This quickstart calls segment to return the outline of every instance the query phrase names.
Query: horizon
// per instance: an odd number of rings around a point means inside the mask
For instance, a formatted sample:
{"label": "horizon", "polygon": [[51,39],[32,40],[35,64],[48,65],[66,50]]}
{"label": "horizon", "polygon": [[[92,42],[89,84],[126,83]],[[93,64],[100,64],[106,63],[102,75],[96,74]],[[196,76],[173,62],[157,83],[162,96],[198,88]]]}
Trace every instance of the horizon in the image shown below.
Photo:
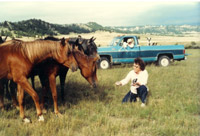
{"label": "horizon", "polygon": [[27,2],[5,1],[0,1],[0,6],[1,12],[0,17],[2,22],[6,21],[11,22],[19,22],[24,20],[35,19],[41,20],[49,23],[56,24],[64,25],[69,24],[85,24],[89,22],[94,22],[103,26],[115,27],[126,26],[142,26],[175,25],[200,25],[200,2],[163,2],[158,2],[152,1],[148,2],[128,1],[118,1],[114,2],[110,1],[105,1],[101,2],[99,1],[95,2],[91,1],[74,1],[76,2],[68,1],[61,1],[57,2],[51,1],[31,1]]}
{"label": "horizon", "polygon": [[200,26],[200,23],[196,24],[164,24],[150,25],[139,25],[125,26],[104,26],[100,24],[97,22],[93,22],[81,23],[77,23],[65,24],[61,24],[49,22],[38,18],[29,18],[31,19],[17,21],[13,22],[15,21],[8,21],[6,20],[2,22],[0,20],[0,23],[9,22],[16,23],[24,21],[33,20],[39,20],[43,21],[47,23],[59,25],[68,25],[77,24],[77,25],[81,24],[85,25],[83,24],[93,23],[97,23],[97,24],[102,26],[103,27],[135,27],[150,26],[182,26],[186,25],[193,26]]}

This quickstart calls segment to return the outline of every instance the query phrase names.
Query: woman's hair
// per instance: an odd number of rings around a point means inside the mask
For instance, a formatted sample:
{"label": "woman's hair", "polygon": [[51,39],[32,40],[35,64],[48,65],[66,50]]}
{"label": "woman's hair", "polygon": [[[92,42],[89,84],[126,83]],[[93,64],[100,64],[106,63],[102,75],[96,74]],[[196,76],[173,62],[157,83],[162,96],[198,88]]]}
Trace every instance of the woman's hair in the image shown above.
{"label": "woman's hair", "polygon": [[134,63],[139,65],[141,70],[143,70],[141,71],[145,70],[145,65],[144,61],[140,58],[136,58],[134,61]]}

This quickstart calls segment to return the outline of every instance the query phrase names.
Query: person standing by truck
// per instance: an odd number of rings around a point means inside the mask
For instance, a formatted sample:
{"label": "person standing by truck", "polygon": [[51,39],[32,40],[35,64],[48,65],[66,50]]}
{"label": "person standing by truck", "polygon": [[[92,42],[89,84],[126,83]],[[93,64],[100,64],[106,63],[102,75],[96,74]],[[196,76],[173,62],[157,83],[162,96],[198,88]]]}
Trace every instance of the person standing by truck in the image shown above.
{"label": "person standing by truck", "polygon": [[148,92],[147,86],[148,74],[147,70],[145,70],[145,64],[143,60],[139,58],[134,59],[133,70],[131,70],[125,78],[120,81],[117,81],[115,84],[118,86],[122,86],[126,84],[130,81],[131,81],[131,85],[130,90],[124,97],[122,101],[123,103],[126,102],[130,101],[130,102],[134,101],[135,102],[137,97],[139,97],[140,98],[142,102],[141,107],[145,107],[146,99]]}

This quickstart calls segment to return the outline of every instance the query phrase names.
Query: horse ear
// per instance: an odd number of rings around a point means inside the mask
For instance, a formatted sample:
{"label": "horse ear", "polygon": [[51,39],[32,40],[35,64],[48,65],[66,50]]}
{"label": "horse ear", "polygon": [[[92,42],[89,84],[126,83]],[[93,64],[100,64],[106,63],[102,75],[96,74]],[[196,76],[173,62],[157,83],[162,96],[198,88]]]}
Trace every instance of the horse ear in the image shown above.
{"label": "horse ear", "polygon": [[7,35],[4,39],[4,43],[5,42],[8,36]]}
{"label": "horse ear", "polygon": [[92,37],[90,38],[90,42],[92,42],[97,38]]}
{"label": "horse ear", "polygon": [[67,45],[70,52],[76,47],[68,41],[70,41],[70,38],[67,38],[63,41],[65,41],[65,45]]}
{"label": "horse ear", "polygon": [[65,42],[67,41],[68,43],[68,38],[66,41],[63,37],[61,40],[61,44],[64,46],[67,44]]}
{"label": "horse ear", "polygon": [[90,42],[94,40],[92,39],[95,37],[91,37],[90,40]]}
{"label": "horse ear", "polygon": [[82,35],[78,35],[78,39],[77,37],[78,42],[76,43],[80,44],[83,44],[83,40],[81,36]]}
{"label": "horse ear", "polygon": [[92,40],[95,41],[97,39],[95,38]]}
{"label": "horse ear", "polygon": [[77,38],[75,42],[76,45],[80,44],[79,43],[79,38]]}

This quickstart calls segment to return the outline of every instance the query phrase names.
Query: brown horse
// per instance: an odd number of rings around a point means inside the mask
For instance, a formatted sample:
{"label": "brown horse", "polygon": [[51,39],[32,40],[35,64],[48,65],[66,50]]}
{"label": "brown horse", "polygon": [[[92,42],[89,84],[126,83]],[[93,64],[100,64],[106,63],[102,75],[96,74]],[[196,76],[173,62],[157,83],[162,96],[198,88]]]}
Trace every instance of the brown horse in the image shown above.
{"label": "brown horse", "polygon": [[[57,100],[56,80],[56,76],[59,75],[66,76],[63,71],[65,71],[67,74],[68,68],[65,67],[57,63],[58,62],[47,60],[49,61],[45,61],[35,66],[32,74],[34,75],[38,74],[42,85],[43,91],[43,95],[41,105],[42,108],[44,108],[44,96],[47,92],[49,86],[50,87],[50,91],[51,89],[54,105],[54,111],[57,116],[61,115],[58,109]],[[96,87],[97,81],[96,71],[97,69],[96,62],[99,58],[98,56],[94,57],[90,56],[90,57],[84,54],[81,51],[74,49],[74,56],[77,62],[81,72],[82,76],[93,86],[95,85]],[[62,80],[61,83],[63,83],[64,84]]]}
{"label": "brown horse", "polygon": [[[71,38],[69,38],[69,43],[73,48],[77,48],[81,51],[88,56],[93,57],[99,57],[98,53],[97,52],[97,47],[94,41],[95,39],[96,38],[85,39],[80,36],[79,35],[77,39],[77,37]],[[58,71],[57,73],[58,73],[60,80],[61,92],[61,96],[63,102],[64,100],[64,86],[66,78],[67,72],[68,72],[68,68],[64,67],[61,66]],[[96,75],[95,73],[95,76],[92,77],[94,78],[88,78],[92,87],[96,87],[97,83],[97,79],[95,78]],[[54,37],[49,37],[51,36],[47,37],[43,40],[48,40],[59,41],[62,40]],[[33,88],[35,88],[34,81],[34,73],[32,77],[32,82]],[[87,73],[86,70],[83,73],[81,70],[82,75],[86,73]],[[90,74],[87,75],[92,75],[90,72],[89,72]],[[89,70],[87,71],[91,71]]]}
{"label": "brown horse", "polygon": [[[17,108],[18,108],[18,104],[15,93],[16,86],[14,82],[13,82],[11,79],[9,83],[9,80],[5,78],[1,78],[3,79],[0,79],[0,90],[3,90],[1,91],[0,92],[0,108],[3,109],[4,109],[4,103],[3,99],[4,93],[4,89],[6,89],[6,94],[8,97],[9,93],[9,89],[8,89],[10,86],[11,98],[12,96],[13,106]],[[5,42],[7,38],[7,35],[3,40],[1,36],[0,35],[0,47],[1,45],[1,44]]]}
{"label": "brown horse", "polygon": [[74,59],[69,58],[70,52],[71,54],[71,49],[68,43],[68,40],[62,39],[62,40],[58,42],[54,41],[47,41],[39,40],[31,42],[25,42],[17,40],[14,40],[3,43],[0,47],[0,79],[4,78],[11,79],[16,83],[17,83],[18,93],[18,100],[20,108],[20,117],[24,119],[26,119],[24,113],[23,104],[22,106],[23,100],[24,90],[31,96],[35,104],[38,117],[39,117],[39,121],[43,121],[44,119],[42,115],[42,112],[39,103],[39,98],[37,94],[31,86],[28,81],[27,78],[32,69],[34,65],[48,58],[52,58],[58,62],[59,63],[71,68],[73,70],[77,69],[77,64],[74,58],[75,57],[71,57]]}
{"label": "brown horse", "polygon": [[[40,63],[34,67],[33,71],[32,72],[32,83],[34,83],[34,76],[38,74],[39,75],[43,90],[43,96],[47,93],[45,92],[47,92],[49,85],[52,92],[52,95],[54,103],[54,111],[56,115],[60,115],[57,104],[57,100],[56,81],[56,77],[58,74],[60,78],[61,90],[61,96],[63,100],[64,98],[64,86],[66,75],[69,69],[61,65],[54,61],[55,62],[49,61],[45,61],[41,63]],[[93,52],[91,56],[89,56],[85,55],[82,50],[80,52],[77,48],[73,49],[73,53],[76,60],[80,69],[82,76],[92,85],[90,86],[96,87],[97,83],[97,79],[96,72],[97,68],[96,63],[97,59],[99,59],[99,55],[97,54],[94,56]],[[83,45],[85,46],[87,45],[77,39],[75,42],[70,42],[71,38],[69,41],[69,43],[73,43],[72,47],[73,46],[79,47]],[[44,105],[44,96],[43,98],[42,96],[42,101],[41,106],[43,109]],[[90,44],[92,43],[86,42]],[[78,44],[81,43],[82,45]],[[91,46],[89,45],[88,45],[86,46]]]}

